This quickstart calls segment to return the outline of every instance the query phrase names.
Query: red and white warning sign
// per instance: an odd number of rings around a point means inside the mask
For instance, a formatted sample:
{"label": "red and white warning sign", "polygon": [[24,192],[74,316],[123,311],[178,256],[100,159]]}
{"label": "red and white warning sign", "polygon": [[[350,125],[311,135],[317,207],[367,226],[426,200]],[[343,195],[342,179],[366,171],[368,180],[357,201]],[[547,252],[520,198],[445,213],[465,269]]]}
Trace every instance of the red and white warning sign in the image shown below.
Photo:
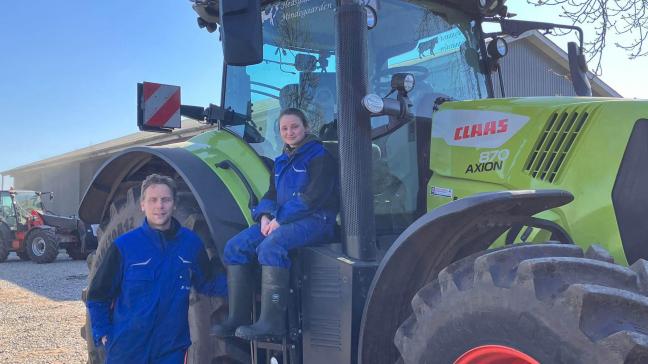
{"label": "red and white warning sign", "polygon": [[146,127],[161,128],[169,129],[174,128],[180,128],[181,124],[180,106],[181,108],[180,90],[179,86],[168,85],[148,82],[143,82],[141,90],[141,106],[142,120],[140,124]]}

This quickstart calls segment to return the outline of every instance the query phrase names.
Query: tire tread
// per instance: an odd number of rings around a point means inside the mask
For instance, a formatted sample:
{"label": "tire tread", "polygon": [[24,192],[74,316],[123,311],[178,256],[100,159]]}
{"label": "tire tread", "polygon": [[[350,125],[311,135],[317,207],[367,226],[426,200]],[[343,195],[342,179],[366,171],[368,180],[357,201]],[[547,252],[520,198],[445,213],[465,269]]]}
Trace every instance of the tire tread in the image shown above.
{"label": "tire tread", "polygon": [[[451,264],[439,273],[437,280],[427,284],[417,293],[412,301],[413,314],[397,329],[394,341],[405,363],[423,363],[431,354],[429,344],[433,329],[438,323],[447,321],[436,308],[442,302],[446,310],[454,310],[455,300],[467,298],[473,292],[489,292],[496,295],[501,292],[514,301],[518,297],[534,300],[533,307],[543,306],[548,313],[558,309],[565,318],[565,324],[579,333],[577,341],[589,341],[593,347],[616,359],[614,363],[644,363],[648,357],[648,300],[646,296],[648,279],[648,262],[640,260],[628,268],[612,263],[607,255],[596,248],[590,248],[585,254],[579,246],[563,244],[521,244],[478,253]],[[557,350],[553,359],[556,363],[567,362],[572,352]],[[479,312],[480,301],[471,301],[471,312]],[[522,315],[516,319],[533,325],[531,315],[528,320]]]}

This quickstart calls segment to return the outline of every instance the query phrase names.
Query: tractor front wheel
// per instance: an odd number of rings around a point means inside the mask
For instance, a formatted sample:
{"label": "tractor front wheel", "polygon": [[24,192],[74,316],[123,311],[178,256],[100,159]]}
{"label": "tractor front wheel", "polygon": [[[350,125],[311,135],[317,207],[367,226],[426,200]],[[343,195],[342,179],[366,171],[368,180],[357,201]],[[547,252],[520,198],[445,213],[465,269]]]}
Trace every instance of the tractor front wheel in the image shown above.
{"label": "tractor front wheel", "polygon": [[457,364],[512,363],[528,364],[543,363],[573,364],[612,363],[637,364],[648,363],[648,262],[640,260],[628,268],[613,263],[610,255],[599,247],[592,247],[584,254],[580,247],[574,245],[552,244],[533,244],[529,245],[516,245],[476,254],[455,262],[440,272],[437,279],[422,288],[412,300],[413,314],[399,327],[394,340],[405,363],[453,363]]}
{"label": "tractor front wheel", "polygon": [[31,260],[39,264],[50,263],[57,258],[59,251],[59,245],[54,232],[50,229],[36,229],[29,233],[26,243],[27,251]]}
{"label": "tractor front wheel", "polygon": [[9,241],[7,240],[2,239],[1,235],[0,238],[0,263],[4,262],[7,258],[9,254],[10,250],[9,249]]}
{"label": "tractor front wheel", "polygon": [[0,223],[0,263],[4,262],[7,258],[11,249],[11,245],[12,237],[11,231],[8,226],[1,222]]}

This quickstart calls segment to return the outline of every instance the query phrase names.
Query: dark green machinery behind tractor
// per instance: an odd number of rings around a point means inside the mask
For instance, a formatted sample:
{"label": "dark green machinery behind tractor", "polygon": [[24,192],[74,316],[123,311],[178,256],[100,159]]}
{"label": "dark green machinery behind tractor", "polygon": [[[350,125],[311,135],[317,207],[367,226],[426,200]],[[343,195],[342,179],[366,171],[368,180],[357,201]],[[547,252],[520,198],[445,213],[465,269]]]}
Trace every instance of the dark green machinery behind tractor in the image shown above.
{"label": "dark green machinery behind tractor", "polygon": [[[209,328],[227,315],[224,300],[192,295],[190,362],[195,363],[358,363],[485,363],[489,356],[522,363],[648,363],[648,239],[647,209],[648,101],[592,98],[582,49],[583,39],[569,45],[571,79],[579,97],[493,99],[499,58],[506,55],[505,35],[517,36],[530,29],[576,28],[544,23],[511,20],[503,0],[460,1],[350,0],[259,1],[193,1],[200,27],[220,32],[225,60],[220,106],[201,107],[182,105],[177,112],[213,124],[214,128],[184,143],[162,147],[139,147],[125,150],[102,166],[85,195],[78,213],[87,224],[100,224],[99,241],[90,275],[115,237],[137,226],[143,218],[137,204],[139,182],[151,172],[172,175],[181,185],[176,218],[199,233],[211,255],[220,255],[228,238],[253,223],[248,210],[267,189],[269,165],[281,148],[276,122],[281,109],[297,106],[306,112],[314,132],[336,153],[341,164],[340,240],[296,251],[292,276],[293,298],[287,319],[290,331],[282,342],[246,342],[209,337]],[[142,85],[139,102],[140,127],[145,130],[169,131],[147,122],[155,89]],[[100,362],[100,352],[89,342],[90,363]],[[482,24],[497,23],[502,31],[485,33]]]}

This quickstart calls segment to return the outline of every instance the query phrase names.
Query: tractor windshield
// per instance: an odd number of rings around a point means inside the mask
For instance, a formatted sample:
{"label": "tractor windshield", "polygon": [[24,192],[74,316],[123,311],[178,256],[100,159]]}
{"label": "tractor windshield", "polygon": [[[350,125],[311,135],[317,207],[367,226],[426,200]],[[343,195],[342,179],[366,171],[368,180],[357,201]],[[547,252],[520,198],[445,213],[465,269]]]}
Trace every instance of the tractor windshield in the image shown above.
{"label": "tractor windshield", "polygon": [[40,194],[31,191],[21,192],[20,191],[15,194],[15,198],[16,204],[20,214],[25,216],[30,214],[33,209],[42,213],[43,206]]}
{"label": "tractor windshield", "polygon": [[13,203],[12,197],[8,191],[0,191],[0,220],[8,224],[10,228],[15,228],[16,224],[16,218]]}
{"label": "tractor windshield", "polygon": [[[263,60],[260,64],[244,67],[226,66],[224,106],[250,118],[257,131],[247,139],[260,154],[272,158],[279,154],[282,147],[278,132],[277,119],[281,110],[288,107],[298,107],[307,112],[313,133],[318,134],[327,131],[327,125],[335,120],[336,107],[335,40],[334,16],[336,0],[279,1],[262,9],[264,44]],[[417,114],[425,114],[437,96],[444,95],[459,99],[480,99],[488,96],[484,74],[480,70],[475,23],[458,11],[437,4],[416,4],[400,0],[368,0],[378,11],[377,25],[369,31],[369,52],[370,92],[385,96],[389,91],[391,74],[411,71],[416,77],[416,86],[411,95]],[[240,133],[244,133],[243,126],[231,128]],[[374,125],[388,122],[374,118]]]}
{"label": "tractor windshield", "polygon": [[[416,76],[416,86],[410,95],[418,121],[374,141],[374,191],[377,197],[376,214],[392,215],[390,222],[382,225],[406,224],[412,220],[417,207],[417,195],[419,191],[418,158],[421,152],[417,147],[415,124],[430,118],[435,100],[440,96],[449,96],[456,99],[475,99],[488,97],[485,75],[481,72],[478,53],[477,24],[463,13],[449,7],[420,1],[386,0],[365,0],[377,11],[377,21],[374,28],[368,31],[368,49],[369,91],[384,96],[389,93],[391,76],[396,73],[409,72]],[[297,107],[303,109],[309,119],[311,132],[326,140],[336,141],[337,137],[335,122],[337,110],[336,90],[340,87],[354,87],[354,85],[338,85],[336,79],[335,28],[334,17],[337,0],[300,0],[271,3],[262,9],[264,39],[263,60],[260,64],[244,67],[226,66],[223,105],[248,118],[251,125],[229,127],[243,136],[260,155],[273,159],[281,152],[282,146],[277,124],[280,111],[288,107]],[[377,127],[388,123],[388,117],[372,118],[372,126]]]}

